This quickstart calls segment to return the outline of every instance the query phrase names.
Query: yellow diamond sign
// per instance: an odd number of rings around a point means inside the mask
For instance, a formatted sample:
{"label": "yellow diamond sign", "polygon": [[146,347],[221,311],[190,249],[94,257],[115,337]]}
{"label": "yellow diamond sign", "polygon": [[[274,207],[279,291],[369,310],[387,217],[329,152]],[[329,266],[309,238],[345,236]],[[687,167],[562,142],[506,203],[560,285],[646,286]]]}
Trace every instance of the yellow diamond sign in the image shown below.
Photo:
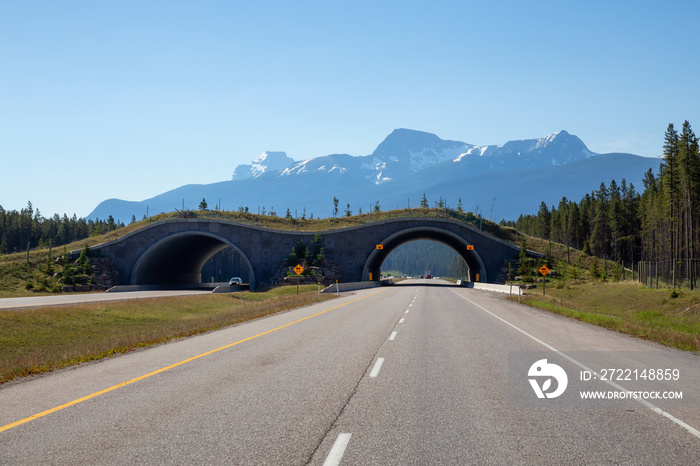
{"label": "yellow diamond sign", "polygon": [[294,267],[294,271],[297,275],[301,275],[301,274],[304,270],[304,268],[299,264],[298,264]]}
{"label": "yellow diamond sign", "polygon": [[539,272],[544,276],[546,276],[549,272],[548,266],[544,265],[539,269]]}

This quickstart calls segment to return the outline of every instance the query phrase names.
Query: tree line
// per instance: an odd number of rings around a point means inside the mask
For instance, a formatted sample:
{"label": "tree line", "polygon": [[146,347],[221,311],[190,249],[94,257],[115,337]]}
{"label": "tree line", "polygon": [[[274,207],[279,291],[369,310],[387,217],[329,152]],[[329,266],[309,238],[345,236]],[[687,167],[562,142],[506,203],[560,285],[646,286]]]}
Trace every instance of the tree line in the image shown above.
{"label": "tree line", "polygon": [[543,201],[536,215],[521,215],[516,222],[502,222],[526,234],[557,242],[603,258],[630,263],[640,261],[667,261],[696,258],[700,245],[700,156],[698,140],[689,123],[685,120],[680,134],[671,123],[666,130],[662,161],[656,174],[650,168],[643,177],[644,190],[641,194],[623,179],[619,185],[613,180],[607,185],[602,182],[598,189],[586,195],[578,202],[571,201],[564,197],[557,206],[548,207]]}
{"label": "tree line", "polygon": [[20,210],[6,210],[0,205],[0,253],[9,253],[23,251],[31,248],[63,245],[92,236],[108,233],[124,226],[122,222],[115,221],[111,214],[107,220],[88,220],[75,216],[69,217],[65,214],[61,217],[58,213],[49,218],[43,217],[38,209],[35,210],[31,202],[28,202],[27,207]]}

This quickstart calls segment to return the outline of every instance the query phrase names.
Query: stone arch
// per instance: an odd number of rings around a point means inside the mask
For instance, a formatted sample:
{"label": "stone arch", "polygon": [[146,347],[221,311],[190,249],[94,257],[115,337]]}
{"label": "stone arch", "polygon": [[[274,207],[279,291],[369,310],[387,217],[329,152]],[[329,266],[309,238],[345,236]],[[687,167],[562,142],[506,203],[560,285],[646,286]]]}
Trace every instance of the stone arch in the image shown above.
{"label": "stone arch", "polygon": [[198,231],[191,231],[172,234],[158,241],[147,249],[136,261],[131,274],[131,285],[154,285],[182,287],[201,284],[201,270],[208,259],[221,250],[230,247],[240,254],[248,269],[250,289],[255,290],[255,276],[252,264],[250,260],[241,249],[223,237],[210,233]]}
{"label": "stone arch", "polygon": [[455,250],[463,259],[468,266],[471,281],[475,280],[475,274],[479,274],[479,281],[484,282],[488,281],[487,271],[481,258],[476,250],[468,250],[467,247],[470,243],[455,233],[444,229],[425,226],[427,227],[414,227],[400,231],[389,236],[381,242],[383,248],[373,250],[365,262],[362,274],[362,281],[369,281],[371,272],[373,281],[379,279],[382,264],[388,255],[395,249],[405,243],[417,240],[430,240],[443,243]]}

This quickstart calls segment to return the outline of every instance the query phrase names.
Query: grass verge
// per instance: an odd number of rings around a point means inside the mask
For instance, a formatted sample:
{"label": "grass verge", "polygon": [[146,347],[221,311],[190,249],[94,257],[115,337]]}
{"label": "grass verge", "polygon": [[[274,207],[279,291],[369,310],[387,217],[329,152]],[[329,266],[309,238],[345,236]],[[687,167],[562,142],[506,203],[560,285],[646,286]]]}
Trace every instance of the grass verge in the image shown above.
{"label": "grass verge", "polygon": [[700,292],[682,291],[677,298],[670,298],[670,290],[658,289],[650,289],[633,282],[585,282],[580,284],[547,288],[547,296],[538,295],[539,290],[535,290],[522,301],[528,305],[659,343],[684,350],[693,351],[700,351]]}
{"label": "grass verge", "polygon": [[[0,311],[0,384],[21,377],[37,374],[150,346],[178,338],[190,336],[319,301],[316,285],[300,286],[300,294],[296,295],[296,287],[280,287],[265,292],[225,294],[171,298],[164,298],[81,305],[76,307],[10,311]],[[322,295],[321,300],[328,299],[332,296]]]}

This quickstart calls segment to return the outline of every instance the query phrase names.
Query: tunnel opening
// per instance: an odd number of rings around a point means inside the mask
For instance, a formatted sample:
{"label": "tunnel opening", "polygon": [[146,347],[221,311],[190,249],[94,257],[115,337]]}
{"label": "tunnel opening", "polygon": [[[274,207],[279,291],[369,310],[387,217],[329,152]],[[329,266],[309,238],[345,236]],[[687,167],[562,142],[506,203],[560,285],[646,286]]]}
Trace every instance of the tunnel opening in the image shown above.
{"label": "tunnel opening", "polygon": [[242,279],[243,283],[249,283],[249,271],[245,257],[236,249],[231,247],[227,247],[219,251],[209,258],[202,268],[201,273],[201,279],[202,283],[216,283],[227,282],[234,277],[238,277]]}
{"label": "tunnel opening", "polygon": [[406,278],[443,278],[469,281],[469,266],[461,256],[453,248],[440,242],[428,240],[413,240],[400,245],[389,253],[381,266],[381,278],[401,277]]}
{"label": "tunnel opening", "polygon": [[[487,281],[486,270],[480,256],[470,243],[462,237],[448,231],[431,227],[417,227],[396,233],[383,240],[370,255],[365,264],[363,271],[363,280],[368,281],[380,280],[382,267],[385,261],[394,250],[407,243],[419,241],[437,242],[453,250],[457,256],[461,259],[466,267],[466,276],[460,279],[467,281]],[[450,260],[454,262],[454,256]],[[422,275],[425,276],[425,269]]]}
{"label": "tunnel opening", "polygon": [[[211,234],[200,232],[187,232],[174,234],[159,241],[144,252],[137,261],[131,275],[131,285],[146,286],[173,289],[196,288],[204,288],[211,280],[202,278],[205,265],[213,257],[222,250],[231,249],[239,255],[238,263],[243,263],[244,271],[251,290],[255,289],[255,277],[251,263],[243,253],[234,245],[222,238]],[[207,276],[211,278],[211,269],[206,269]],[[221,280],[228,282],[233,275]]]}

